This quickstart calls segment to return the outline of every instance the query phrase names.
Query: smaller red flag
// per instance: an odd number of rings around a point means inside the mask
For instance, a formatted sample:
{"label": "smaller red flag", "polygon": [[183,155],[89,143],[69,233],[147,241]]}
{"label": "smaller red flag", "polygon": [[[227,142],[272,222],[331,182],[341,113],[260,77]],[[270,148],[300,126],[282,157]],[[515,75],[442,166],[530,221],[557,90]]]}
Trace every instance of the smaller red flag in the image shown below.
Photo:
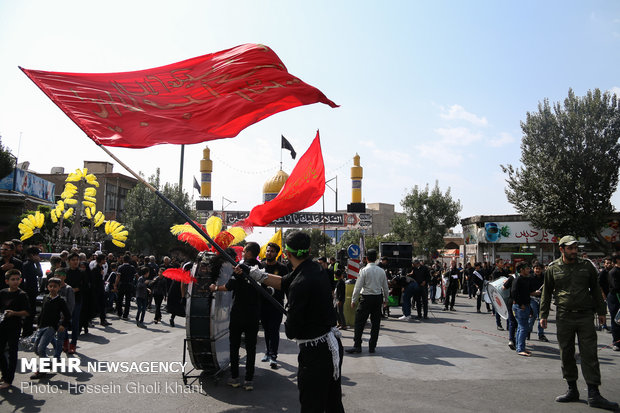
{"label": "smaller red flag", "polygon": [[252,208],[249,217],[245,220],[244,225],[258,226],[266,226],[274,220],[286,215],[305,209],[313,205],[323,196],[325,189],[325,171],[320,142],[319,131],[309,148],[300,159],[278,195],[272,200]]}

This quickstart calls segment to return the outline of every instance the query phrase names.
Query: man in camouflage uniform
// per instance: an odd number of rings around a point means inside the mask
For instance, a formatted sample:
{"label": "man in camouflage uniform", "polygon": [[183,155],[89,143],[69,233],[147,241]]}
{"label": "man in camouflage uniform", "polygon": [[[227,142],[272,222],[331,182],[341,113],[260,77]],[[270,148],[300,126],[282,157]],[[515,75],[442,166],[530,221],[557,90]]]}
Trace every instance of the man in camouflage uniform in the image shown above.
{"label": "man in camouflage uniform", "polygon": [[574,236],[565,236],[560,239],[559,246],[562,256],[550,264],[545,272],[540,309],[540,326],[546,329],[552,295],[556,305],[556,316],[557,336],[560,352],[563,376],[568,384],[568,391],[563,395],[557,397],[556,402],[572,402],[579,401],[579,393],[577,387],[578,372],[575,357],[575,334],[578,338],[582,372],[588,386],[588,406],[611,410],[618,409],[618,404],[607,400],[600,395],[598,388],[601,383],[600,369],[597,353],[597,335],[593,321],[593,312],[597,313],[601,324],[605,323],[606,310],[598,283],[597,271],[589,261],[577,258],[578,242]]}

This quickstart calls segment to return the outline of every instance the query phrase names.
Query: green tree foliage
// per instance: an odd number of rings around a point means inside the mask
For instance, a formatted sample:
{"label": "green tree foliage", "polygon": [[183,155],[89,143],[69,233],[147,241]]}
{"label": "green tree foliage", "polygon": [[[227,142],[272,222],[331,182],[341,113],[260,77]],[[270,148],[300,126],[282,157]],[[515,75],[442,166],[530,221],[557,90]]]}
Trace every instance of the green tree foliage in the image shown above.
{"label": "green tree foliage", "polygon": [[[184,223],[181,217],[143,184],[139,183],[127,195],[122,221],[129,228],[129,236],[126,247],[132,251],[157,255],[165,255],[173,248],[181,244],[170,232],[170,226]],[[156,174],[148,179],[149,183],[159,190],[170,200],[184,212],[195,220],[195,215],[191,209],[189,193],[179,191],[178,186],[167,183],[160,189],[160,172],[158,167]]]}
{"label": "green tree foliage", "polygon": [[2,145],[2,138],[0,134],[0,179],[4,178],[11,173],[15,166],[15,159],[8,148]]}
{"label": "green tree foliage", "polygon": [[[304,229],[300,231],[308,233],[311,239],[311,243],[310,252],[311,256],[315,257],[319,257],[324,255],[326,246],[331,246],[332,240],[330,236],[324,234],[322,230],[314,228],[315,229]],[[286,229],[283,234],[283,242],[285,242],[287,235],[292,231],[297,231],[297,229]],[[327,248],[328,253],[334,248]]]}
{"label": "green tree foliage", "polygon": [[407,193],[401,202],[405,214],[396,216],[392,221],[392,231],[399,241],[412,243],[415,255],[429,256],[444,246],[443,237],[449,229],[459,224],[459,213],[462,208],[459,200],[454,201],[451,196],[450,188],[442,194],[437,182],[431,192],[428,185],[422,190],[417,186]]}
{"label": "green tree foliage", "polygon": [[539,104],[537,112],[527,113],[525,122],[520,122],[523,133],[521,148],[521,167],[502,166],[503,171],[508,175],[506,192],[508,200],[518,211],[526,216],[536,227],[549,229],[559,236],[569,234],[586,237],[589,241],[604,251],[612,251],[612,245],[600,236],[600,230],[607,223],[614,208],[609,199],[617,188],[620,164],[620,101],[617,96],[597,89],[590,91],[583,97],[577,97],[571,88],[562,106],[559,102],[550,106],[548,99]]}

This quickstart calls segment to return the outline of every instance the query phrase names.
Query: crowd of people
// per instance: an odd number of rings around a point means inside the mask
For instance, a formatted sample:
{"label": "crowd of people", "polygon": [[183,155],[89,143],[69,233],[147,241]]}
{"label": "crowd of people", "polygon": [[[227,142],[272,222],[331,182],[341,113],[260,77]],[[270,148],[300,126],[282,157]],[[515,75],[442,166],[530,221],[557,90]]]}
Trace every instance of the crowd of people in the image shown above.
{"label": "crowd of people", "polygon": [[[415,260],[406,268],[394,268],[386,256],[377,261],[377,251],[368,250],[354,288],[350,306],[355,309],[354,344],[347,353],[362,353],[362,335],[367,319],[371,320],[369,352],[374,353],[378,344],[380,320],[389,316],[389,304],[402,306],[402,321],[428,320],[429,303],[441,303],[444,311],[454,311],[457,293],[476,301],[477,313],[492,313],[498,330],[504,331],[500,314],[485,296],[490,282],[506,293],[508,347],[522,357],[532,356],[526,342],[535,330],[539,341],[548,342],[545,332],[551,299],[555,298],[559,341],[564,377],[570,386],[567,394],[556,398],[560,402],[576,401],[575,334],[579,338],[584,376],[588,384],[590,404],[602,407],[616,406],[599,395],[600,375],[596,353],[596,334],[578,327],[592,324],[594,312],[598,313],[599,328],[611,332],[612,350],[620,351],[620,327],[614,320],[620,306],[620,256],[605,257],[600,268],[586,257],[576,258],[575,238],[565,236],[560,243],[562,257],[546,266],[536,261],[509,263],[503,261],[467,263],[464,267],[454,261],[449,265]],[[46,275],[41,271],[39,247],[31,246],[23,250],[19,242],[7,241],[1,245],[0,278],[4,285],[0,292],[0,348],[6,349],[0,359],[3,389],[10,386],[14,377],[20,333],[34,340],[36,355],[45,356],[48,345],[52,343],[53,357],[60,358],[63,351],[74,355],[80,334],[86,334],[96,318],[104,329],[110,324],[106,315],[115,312],[120,320],[128,320],[132,301],[137,305],[135,320],[138,327],[145,328],[144,320],[147,308],[154,308],[154,324],[162,322],[162,305],[166,300],[172,328],[176,316],[185,316],[186,285],[163,276],[164,270],[183,266],[176,258],[163,257],[160,262],[153,256],[139,256],[128,252],[118,256],[97,251],[89,255],[76,251],[64,251],[50,258],[51,267]],[[269,242],[264,260],[258,261],[260,246],[252,241],[245,245],[240,263],[252,267],[249,276],[262,284],[277,301],[289,309],[284,329],[288,338],[296,340],[300,347],[299,389],[302,406],[335,406],[335,411],[341,411],[340,371],[343,351],[338,329],[348,329],[344,315],[346,275],[335,259],[322,257],[314,261],[309,254],[309,240],[295,232],[288,238],[283,251],[287,260],[279,260],[280,246]],[[241,387],[239,349],[244,338],[246,351],[244,389],[253,390],[257,340],[261,324],[265,335],[265,350],[263,360],[276,370],[282,314],[241,276],[244,270],[238,266],[230,280],[223,285],[211,284],[212,292],[232,291],[233,297],[229,329],[231,373],[230,386]],[[34,372],[32,379],[43,378],[44,373]],[[45,297],[40,305],[36,298],[45,292]],[[604,316],[611,315],[609,328]],[[317,399],[316,392],[322,392],[325,396]]]}
{"label": "crowd of people", "polygon": [[[163,272],[169,268],[177,268],[181,265],[177,258],[163,257],[159,264],[153,256],[138,255],[128,252],[118,255],[96,251],[88,255],[78,249],[52,254],[49,260],[49,269],[44,273],[41,263],[41,250],[38,245],[25,248],[19,240],[2,242],[0,260],[0,338],[2,382],[0,388],[10,387],[14,378],[20,337],[33,343],[35,354],[45,358],[47,347],[51,345],[53,358],[59,359],[64,351],[67,355],[76,353],[80,336],[87,334],[97,319],[102,328],[109,327],[108,314],[116,313],[121,320],[128,320],[131,306],[134,300],[137,308],[135,320],[138,327],[145,328],[144,320],[147,307],[154,310],[154,324],[162,322],[162,304],[167,301],[166,309],[170,315],[169,324],[173,328],[175,316],[185,316],[184,289],[180,282],[163,277]],[[31,379],[39,379],[45,377],[44,373],[34,372]]]}

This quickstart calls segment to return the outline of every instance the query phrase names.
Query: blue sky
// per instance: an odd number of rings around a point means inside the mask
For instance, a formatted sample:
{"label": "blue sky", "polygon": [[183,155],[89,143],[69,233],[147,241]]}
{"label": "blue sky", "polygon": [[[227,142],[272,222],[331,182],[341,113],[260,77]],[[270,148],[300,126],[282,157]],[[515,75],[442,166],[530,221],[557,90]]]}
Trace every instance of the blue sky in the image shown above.
{"label": "blue sky", "polygon": [[[272,47],[293,74],[322,91],[342,107],[335,109],[319,104],[297,108],[273,116],[243,131],[237,138],[208,142],[214,160],[213,197],[216,208],[221,208],[221,196],[238,202],[228,209],[248,209],[261,201],[262,184],[279,168],[279,136],[284,134],[300,154],[307,148],[315,134],[320,129],[328,179],[338,175],[339,208],[350,202],[350,168],[354,154],[359,152],[364,169],[363,200],[398,204],[408,188],[438,181],[442,190],[450,189],[463,205],[461,216],[514,213],[504,194],[504,178],[499,164],[519,165],[521,122],[545,97],[554,102],[565,98],[570,87],[580,96],[595,88],[620,92],[620,3],[616,1],[522,1],[518,2],[476,1],[182,1],[152,1],[2,1],[0,5],[0,117],[2,141],[35,171],[48,172],[52,166],[81,167],[83,159],[112,161],[19,71],[17,66],[50,71],[91,72],[127,71],[153,67],[247,43],[262,43]],[[112,149],[116,155],[148,177],[160,166],[163,180],[178,182],[178,147],[164,145],[143,150]],[[199,161],[204,143],[186,147],[184,182],[187,190],[191,190],[192,175],[199,177]],[[284,169],[289,173],[294,164],[285,153]],[[334,194],[327,189],[326,204],[333,209]],[[620,196],[616,192],[612,201],[618,210]],[[320,210],[320,202],[310,210]]]}

